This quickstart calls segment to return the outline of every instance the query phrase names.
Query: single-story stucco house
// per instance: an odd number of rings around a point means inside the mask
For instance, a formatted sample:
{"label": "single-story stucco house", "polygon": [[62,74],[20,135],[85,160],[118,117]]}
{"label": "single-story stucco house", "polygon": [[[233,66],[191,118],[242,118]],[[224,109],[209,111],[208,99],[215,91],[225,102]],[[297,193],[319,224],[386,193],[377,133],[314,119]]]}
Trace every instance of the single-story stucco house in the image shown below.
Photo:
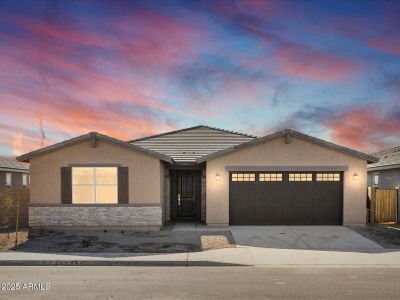
{"label": "single-story stucco house", "polygon": [[22,155],[17,160],[31,163],[30,225],[34,227],[115,227],[132,227],[144,229],[157,229],[168,221],[185,220],[199,220],[210,226],[245,225],[333,225],[366,223],[367,163],[378,162],[376,157],[288,129],[260,137],[204,126],[198,126],[125,142],[108,136],[93,132]]}

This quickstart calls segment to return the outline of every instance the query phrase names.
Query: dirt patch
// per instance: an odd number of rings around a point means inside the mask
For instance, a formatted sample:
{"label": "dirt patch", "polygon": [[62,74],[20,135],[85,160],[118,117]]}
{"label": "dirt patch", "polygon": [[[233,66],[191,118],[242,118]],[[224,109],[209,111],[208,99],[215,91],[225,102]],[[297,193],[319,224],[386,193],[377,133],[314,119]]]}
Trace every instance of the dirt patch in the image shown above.
{"label": "dirt patch", "polygon": [[400,224],[391,224],[393,225],[385,224],[372,224],[374,225],[360,226],[347,226],[351,229],[361,235],[377,243],[383,247],[389,249],[396,249],[400,248]]}
{"label": "dirt patch", "polygon": [[[0,251],[4,251],[11,250],[15,247],[15,239],[16,233],[11,228],[8,235],[7,230],[2,228],[0,230]],[[28,240],[29,230],[25,228],[21,228],[23,229],[19,230],[18,237],[18,244],[24,244]]]}
{"label": "dirt patch", "polygon": [[233,237],[229,231],[217,232],[198,232],[194,231],[184,232],[176,232],[168,230],[157,232],[112,231],[66,231],[44,230],[30,231],[29,238],[24,242],[19,244],[16,248],[17,251],[38,252],[92,252],[115,253],[129,252],[132,253],[164,253],[193,252],[231,247],[235,246]]}

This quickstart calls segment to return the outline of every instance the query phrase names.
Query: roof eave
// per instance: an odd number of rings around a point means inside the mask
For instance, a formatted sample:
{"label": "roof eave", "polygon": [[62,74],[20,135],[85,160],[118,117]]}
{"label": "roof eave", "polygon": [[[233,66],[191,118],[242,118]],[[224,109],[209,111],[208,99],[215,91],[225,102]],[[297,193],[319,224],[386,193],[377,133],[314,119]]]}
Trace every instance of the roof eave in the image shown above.
{"label": "roof eave", "polygon": [[84,141],[88,141],[94,138],[95,139],[113,143],[119,145],[128,149],[135,150],[157,157],[161,160],[172,164],[174,163],[173,159],[168,156],[159,153],[142,147],[137,145],[133,145],[118,139],[114,138],[96,132],[93,132],[83,135],[58,143],[24,154],[15,158],[21,162],[29,162],[30,159],[36,157],[58,150],[68,146],[71,146]]}
{"label": "roof eave", "polygon": [[201,157],[196,160],[197,163],[201,163],[215,158],[223,156],[227,154],[252,145],[256,145],[266,141],[270,141],[274,139],[288,135],[292,135],[296,137],[310,142],[316,144],[350,155],[366,160],[369,163],[374,163],[380,161],[377,157],[364,153],[342,146],[338,145],[295,131],[291,129],[285,129],[280,131],[240,144],[217,152]]}
{"label": "roof eave", "polygon": [[383,170],[396,169],[400,169],[400,164],[394,164],[390,165],[386,165],[371,167],[367,167],[367,171],[374,171]]}
{"label": "roof eave", "polygon": [[7,172],[25,173],[30,173],[30,170],[28,169],[11,168],[8,167],[0,167],[0,171]]}

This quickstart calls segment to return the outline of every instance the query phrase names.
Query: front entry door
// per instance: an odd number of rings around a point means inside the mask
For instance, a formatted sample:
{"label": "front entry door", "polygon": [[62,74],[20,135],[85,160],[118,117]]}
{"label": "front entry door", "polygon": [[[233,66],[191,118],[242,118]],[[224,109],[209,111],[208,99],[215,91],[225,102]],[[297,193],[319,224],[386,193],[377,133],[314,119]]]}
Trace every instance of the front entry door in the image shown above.
{"label": "front entry door", "polygon": [[177,198],[178,204],[178,217],[195,217],[195,193],[194,184],[195,176],[194,172],[188,172],[178,172],[178,193]]}

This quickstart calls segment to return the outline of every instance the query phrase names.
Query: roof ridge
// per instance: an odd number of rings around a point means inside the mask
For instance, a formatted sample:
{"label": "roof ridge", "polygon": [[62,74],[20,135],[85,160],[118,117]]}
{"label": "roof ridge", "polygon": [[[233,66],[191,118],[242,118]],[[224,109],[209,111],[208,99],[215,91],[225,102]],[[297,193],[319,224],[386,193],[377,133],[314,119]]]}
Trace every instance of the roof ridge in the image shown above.
{"label": "roof ridge", "polygon": [[257,138],[257,136],[252,135],[234,131],[219,128],[211,126],[205,125],[197,125],[195,126],[189,127],[162,133],[143,137],[127,141],[129,143],[139,142],[140,141],[149,139],[177,133],[200,128],[203,127],[219,131],[235,134],[249,137],[253,138]]}
{"label": "roof ridge", "polygon": [[212,126],[206,125],[201,125],[199,126],[204,127],[225,132],[231,133],[239,135],[247,136],[248,137],[257,138],[257,136],[248,134],[246,133],[230,130],[220,128]]}
{"label": "roof ridge", "polygon": [[376,155],[385,153],[390,152],[395,149],[400,148],[400,145],[398,145],[393,147],[377,152],[372,155],[376,156]]}
{"label": "roof ridge", "polygon": [[195,129],[203,126],[201,125],[196,125],[198,126],[187,127],[189,128],[184,128],[176,130],[165,132],[157,134],[146,136],[140,138],[134,139],[127,141],[129,143],[137,142],[143,140],[149,139],[171,134],[180,132]]}

